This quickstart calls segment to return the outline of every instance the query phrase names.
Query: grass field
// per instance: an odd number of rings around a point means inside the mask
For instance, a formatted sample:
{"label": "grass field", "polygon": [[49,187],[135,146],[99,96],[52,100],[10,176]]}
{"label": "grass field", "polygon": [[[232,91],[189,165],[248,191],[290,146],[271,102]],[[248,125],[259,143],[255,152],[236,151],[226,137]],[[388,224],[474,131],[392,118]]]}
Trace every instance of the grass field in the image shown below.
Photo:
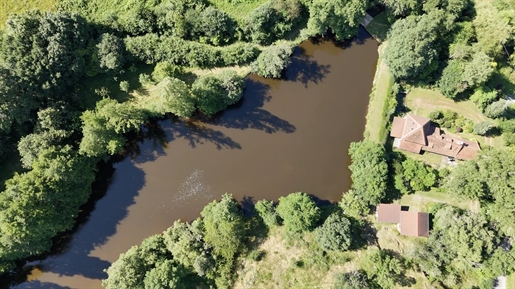
{"label": "grass field", "polygon": [[[456,102],[443,96],[443,95],[438,92],[432,90],[420,88],[414,88],[406,95],[405,104],[411,111],[411,113],[426,117],[433,111],[440,110],[449,110],[454,111],[476,123],[487,120],[491,120],[494,124],[496,121],[488,118],[481,113],[481,112],[472,101],[464,101]],[[476,140],[483,146],[487,145],[495,147],[503,147],[503,141],[501,136],[491,137],[483,137],[469,133],[462,133],[459,135],[464,138]]]}
{"label": "grass field", "polygon": [[515,288],[515,273],[512,274],[508,276],[507,277],[506,283],[507,287],[505,288]]}
{"label": "grass field", "polygon": [[384,42],[387,38],[387,34],[392,24],[388,21],[387,14],[385,11],[376,16],[367,26],[366,29],[372,36],[380,42]]}
{"label": "grass field", "polygon": [[388,123],[387,117],[385,114],[385,107],[387,107],[389,98],[394,80],[390,74],[384,61],[382,60],[381,55],[384,50],[386,44],[382,44],[379,48],[379,58],[373,85],[373,90],[370,96],[368,110],[366,118],[367,120],[364,134],[366,139],[379,143],[384,143],[386,138],[386,127]]}
{"label": "grass field", "polygon": [[268,0],[254,0],[234,1],[222,0],[208,0],[209,3],[215,6],[221,10],[226,12],[230,16],[235,19],[239,21],[243,19],[248,13],[263,3]]}
{"label": "grass field", "polygon": [[7,19],[9,14],[16,13],[20,13],[29,10],[33,9],[46,10],[53,10],[56,0],[0,0],[0,29],[3,29],[5,27],[5,23]]}

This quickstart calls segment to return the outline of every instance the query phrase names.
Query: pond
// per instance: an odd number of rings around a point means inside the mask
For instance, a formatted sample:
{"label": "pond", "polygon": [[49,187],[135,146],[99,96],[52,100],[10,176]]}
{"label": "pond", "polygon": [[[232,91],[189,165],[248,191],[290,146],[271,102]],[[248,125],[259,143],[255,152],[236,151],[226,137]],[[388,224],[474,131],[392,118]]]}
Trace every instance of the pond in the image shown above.
{"label": "pond", "polygon": [[21,277],[22,281],[10,288],[101,288],[101,279],[107,277],[103,271],[124,252],[147,237],[163,231],[179,219],[189,221],[197,217],[205,205],[229,192],[248,210],[254,202],[264,198],[275,200],[292,192],[301,191],[311,194],[320,201],[337,202],[350,185],[349,158],[347,152],[350,142],[362,140],[366,112],[377,60],[377,42],[361,29],[359,36],[342,47],[328,41],[306,41],[297,48],[283,80],[267,80],[251,74],[247,80],[245,94],[241,102],[209,122],[194,121],[185,123],[170,119],[145,129],[146,139],[138,145],[138,155],[113,164],[115,170],[105,195],[94,203],[90,213],[60,249],[41,260],[26,264]]}

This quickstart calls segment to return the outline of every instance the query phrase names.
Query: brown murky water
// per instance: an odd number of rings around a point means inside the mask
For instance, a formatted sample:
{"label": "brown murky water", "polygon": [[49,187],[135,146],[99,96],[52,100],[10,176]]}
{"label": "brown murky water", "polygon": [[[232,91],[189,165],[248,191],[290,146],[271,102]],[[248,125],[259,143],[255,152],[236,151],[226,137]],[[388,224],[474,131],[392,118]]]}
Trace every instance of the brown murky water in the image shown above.
{"label": "brown murky water", "polygon": [[41,261],[28,264],[27,281],[10,288],[101,288],[100,279],[107,277],[102,271],[133,245],[139,244],[144,238],[163,231],[177,219],[190,220],[198,216],[201,209],[209,202],[220,197],[225,192],[232,194],[246,206],[259,199],[275,199],[297,190],[312,194],[322,200],[338,201],[342,193],[349,188],[349,159],[347,153],[349,143],[362,139],[366,111],[377,59],[377,43],[361,30],[359,37],[342,49],[329,42],[305,42],[297,50],[292,63],[286,74],[287,80],[265,80],[256,76],[249,76],[243,101],[236,107],[230,109],[210,123],[187,124],[170,121],[161,122],[160,138],[146,141],[140,146],[140,155],[132,160],[128,158],[116,164],[114,176],[106,195],[97,202],[87,221],[77,230],[62,253],[54,254]]}

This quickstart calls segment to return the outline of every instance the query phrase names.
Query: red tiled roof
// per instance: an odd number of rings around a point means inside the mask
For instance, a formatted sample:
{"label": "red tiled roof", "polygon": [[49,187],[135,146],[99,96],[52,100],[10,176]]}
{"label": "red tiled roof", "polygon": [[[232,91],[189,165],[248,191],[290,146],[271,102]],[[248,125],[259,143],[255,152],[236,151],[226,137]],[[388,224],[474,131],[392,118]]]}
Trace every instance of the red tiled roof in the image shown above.
{"label": "red tiled roof", "polygon": [[399,223],[400,219],[401,207],[401,205],[395,204],[379,204],[376,209],[377,221],[380,222],[395,223]]}
{"label": "red tiled roof", "polygon": [[446,156],[455,157],[464,160],[472,159],[480,149],[479,144],[474,141],[464,140],[456,136],[448,134],[441,134],[441,130],[437,127],[430,126],[430,119],[410,114],[407,114],[404,119],[398,118],[394,118],[394,122],[392,126],[392,131],[390,135],[398,139],[394,144],[400,149],[416,153],[420,153],[422,150]]}
{"label": "red tiled roof", "polygon": [[429,234],[429,213],[406,211],[401,211],[399,228],[402,235],[411,236],[423,236],[427,237]]}
{"label": "red tiled roof", "polygon": [[394,117],[392,125],[392,129],[390,135],[391,136],[397,138],[401,138],[402,136],[405,120],[405,119],[397,117]]}

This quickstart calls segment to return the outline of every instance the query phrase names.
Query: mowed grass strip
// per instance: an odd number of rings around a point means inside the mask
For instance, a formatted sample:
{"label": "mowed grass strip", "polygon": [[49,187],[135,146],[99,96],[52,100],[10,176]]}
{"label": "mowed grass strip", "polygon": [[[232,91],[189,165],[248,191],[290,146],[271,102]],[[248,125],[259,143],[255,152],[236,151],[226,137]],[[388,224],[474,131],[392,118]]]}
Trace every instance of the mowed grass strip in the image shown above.
{"label": "mowed grass strip", "polygon": [[394,80],[388,70],[388,68],[381,56],[386,46],[386,43],[379,47],[379,58],[373,85],[373,90],[370,96],[368,110],[366,118],[367,120],[364,134],[366,139],[379,143],[384,143],[386,135],[385,134],[386,127],[388,124],[388,120],[385,115],[385,109],[388,104],[388,102]]}
{"label": "mowed grass strip", "polygon": [[4,29],[6,21],[8,18],[9,14],[16,14],[24,12],[29,10],[38,9],[44,11],[51,11],[55,9],[56,0],[0,0],[0,29]]}

